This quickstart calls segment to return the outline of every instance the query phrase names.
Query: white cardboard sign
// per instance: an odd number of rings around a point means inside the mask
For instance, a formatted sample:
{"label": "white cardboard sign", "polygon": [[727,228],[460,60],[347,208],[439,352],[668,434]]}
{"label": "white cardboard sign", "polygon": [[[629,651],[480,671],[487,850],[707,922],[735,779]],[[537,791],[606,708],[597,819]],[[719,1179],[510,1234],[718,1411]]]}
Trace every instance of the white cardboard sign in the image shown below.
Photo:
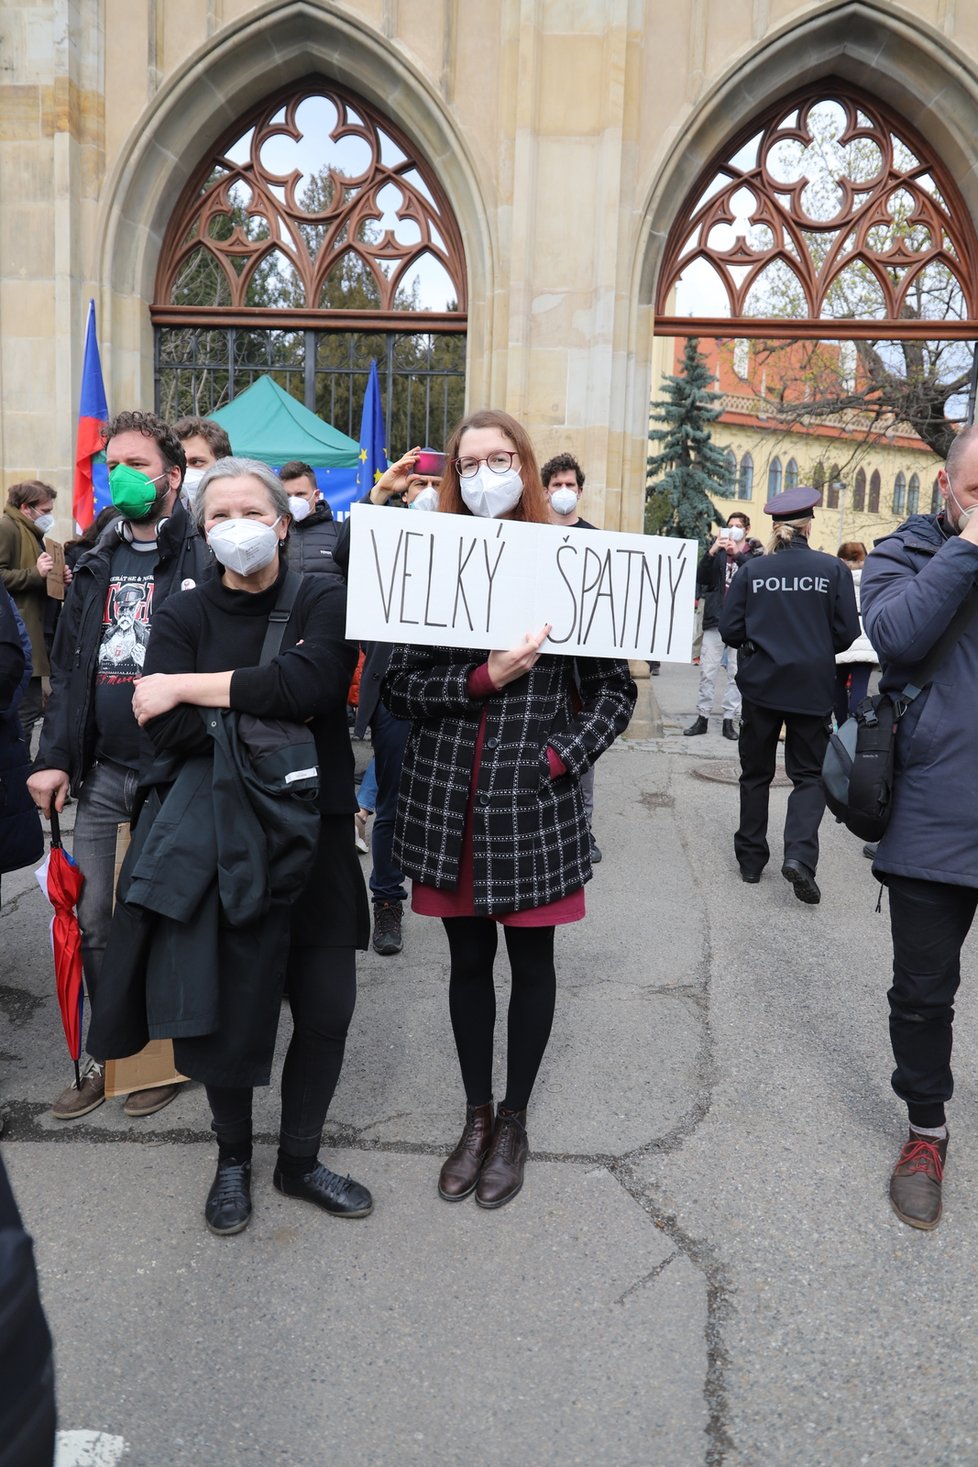
{"label": "white cardboard sign", "polygon": [[698,547],[696,541],[396,509],[355,503],[351,510],[351,542],[348,581],[347,636],[354,640],[504,650],[519,644],[525,633],[553,624],[545,652],[643,660],[690,661]]}

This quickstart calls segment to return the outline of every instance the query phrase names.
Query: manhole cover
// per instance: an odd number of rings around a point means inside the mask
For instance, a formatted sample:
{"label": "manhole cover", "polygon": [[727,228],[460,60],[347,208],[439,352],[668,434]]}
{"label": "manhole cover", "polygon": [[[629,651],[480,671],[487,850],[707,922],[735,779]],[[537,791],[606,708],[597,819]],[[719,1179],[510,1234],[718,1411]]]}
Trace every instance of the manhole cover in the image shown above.
{"label": "manhole cover", "polygon": [[[690,771],[693,776],[706,781],[734,785],[739,784],[740,764],[718,760],[693,766]],[[772,788],[791,788],[791,781],[779,766],[772,781]]]}

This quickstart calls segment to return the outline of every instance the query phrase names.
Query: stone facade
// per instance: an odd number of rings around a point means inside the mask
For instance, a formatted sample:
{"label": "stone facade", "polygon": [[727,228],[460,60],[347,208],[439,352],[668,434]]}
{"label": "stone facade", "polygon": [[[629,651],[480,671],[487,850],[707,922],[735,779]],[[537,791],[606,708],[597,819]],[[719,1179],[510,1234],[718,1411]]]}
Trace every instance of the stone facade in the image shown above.
{"label": "stone facade", "polygon": [[803,82],[837,75],[870,89],[913,123],[955,175],[971,213],[978,218],[974,139],[978,134],[978,6],[961,0],[635,0],[292,0],[4,0],[0,105],[0,463],[5,483],[39,474],[64,491],[70,487],[86,300],[95,297],[110,406],[152,405],[154,357],[148,307],[168,218],[190,173],[237,117],[275,89],[316,72],[362,94],[395,120],[433,164],[453,204],[464,237],[469,287],[467,403],[501,405],[527,423],[543,458],[566,448],[578,455],[589,476],[589,512],[610,528],[641,528],[656,275],[665,237],[700,168],[754,113]]}

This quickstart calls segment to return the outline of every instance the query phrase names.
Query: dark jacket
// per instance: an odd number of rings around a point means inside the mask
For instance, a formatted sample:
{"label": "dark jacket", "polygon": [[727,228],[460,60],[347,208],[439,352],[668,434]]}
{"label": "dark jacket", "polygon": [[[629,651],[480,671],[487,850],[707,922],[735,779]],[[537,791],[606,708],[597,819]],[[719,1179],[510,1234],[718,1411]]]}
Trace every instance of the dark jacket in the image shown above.
{"label": "dark jacket", "polygon": [[750,560],[735,574],[724,599],[718,630],[724,642],[747,653],[738,657],[737,685],[746,701],[787,713],[829,716],[835,696],[835,654],[851,645],[861,632],[852,580],[846,565],[836,557],[812,549],[803,537],[796,537],[789,546]]}
{"label": "dark jacket", "polygon": [[[713,556],[708,550],[701,559],[697,571],[697,596],[703,600],[703,630],[710,630],[718,627],[724,599],[727,590],[726,573],[727,556],[725,551],[719,551]],[[748,541],[746,549],[733,558],[735,566],[739,569],[754,556],[764,553],[758,541]]]}
{"label": "dark jacket", "polygon": [[34,677],[48,676],[49,663],[45,634],[49,603],[46,580],[37,569],[37,561],[44,548],[43,535],[20,509],[7,503],[0,518],[0,579],[17,604],[30,638]]}
{"label": "dark jacket", "polygon": [[51,1338],[40,1301],[32,1242],[23,1226],[2,1160],[0,1160],[0,1462],[6,1467],[49,1467],[55,1452],[56,1415],[54,1371]]}
{"label": "dark jacket", "polygon": [[[457,649],[395,646],[382,696],[393,715],[413,721],[402,770],[393,857],[407,876],[445,890],[457,885],[477,737],[485,708],[485,737],[477,777],[472,827],[475,910],[479,915],[536,908],[578,889],[591,877],[590,845],[579,782],[581,776],[628,725],[637,693],[625,662],[544,655],[530,671],[485,700],[469,696],[468,676],[489,654]],[[561,757],[569,773],[552,779],[547,756],[548,744]]]}
{"label": "dark jacket", "polygon": [[17,710],[24,691],[32,675],[30,639],[11,596],[0,582],[0,873],[19,869],[40,859],[44,849],[43,834],[38,811],[27,789],[26,781],[30,771],[29,756]]}
{"label": "dark jacket", "polygon": [[[88,1043],[100,1054],[114,1059],[137,1052],[150,1039],[213,1034],[220,1022],[220,928],[246,928],[264,920],[273,904],[285,905],[303,888],[318,841],[320,821],[314,800],[271,791],[249,751],[253,718],[227,711],[197,710],[213,742],[213,753],[183,760],[161,757],[145,779],[154,785],[142,809],[120,876],[117,905],[101,970],[97,1011],[93,1011]],[[305,734],[311,759],[316,760],[311,735]],[[278,737],[292,744],[298,729]]]}
{"label": "dark jacket", "polygon": [[[317,806],[321,814],[315,851],[274,884],[265,914],[235,926],[221,901],[229,892],[217,869],[221,859],[231,862],[226,874],[238,878],[229,896],[237,919],[247,919],[256,875],[264,883],[267,851],[260,849],[251,814],[220,777],[211,737],[198,709],[184,703],[150,721],[146,729],[160,755],[186,771],[163,799],[155,865],[140,865],[148,828],[141,817],[125,873],[146,877],[140,894],[172,915],[172,921],[124,902],[117,907],[102,967],[89,1042],[103,1058],[118,1058],[138,1050],[149,1034],[173,1036],[177,1068],[185,1075],[213,1085],[246,1086],[268,1083],[291,942],[306,948],[365,945],[369,928],[363,879],[353,845],[353,759],[345,717],[345,698],[357,651],[345,639],[345,590],[339,578],[314,576],[301,580],[279,653],[269,662],[259,663],[269,616],[276,605],[282,581],[257,594],[230,590],[216,574],[195,590],[174,598],[154,620],[144,672],[214,672],[234,667],[229,700],[240,715],[297,721],[314,737],[321,779]],[[219,855],[215,821],[225,827]],[[271,818],[262,816],[266,844]]]}
{"label": "dark jacket", "polygon": [[[51,654],[51,688],[34,769],[60,769],[69,773],[71,788],[75,794],[94,760],[96,736],[94,698],[97,656],[103,630],[103,614],[111,570],[112,555],[124,532],[125,521],[120,519],[106,530],[93,549],[79,560],[69,587]],[[154,616],[169,595],[179,591],[184,580],[199,583],[214,569],[211,551],[192,526],[183,506],[178,502],[159,530],[153,602]]]}
{"label": "dark jacket", "polygon": [[300,574],[325,573],[340,574],[340,568],[333,559],[340,527],[334,520],[329,505],[321,499],[307,518],[293,523],[289,533],[287,556],[289,567]]}
{"label": "dark jacket", "polygon": [[[393,644],[381,643],[361,643],[365,658],[360,678],[357,710],[354,731],[356,737],[363,740],[366,736],[381,698],[382,685],[389,667]],[[350,545],[350,521],[348,517],[340,527],[336,548],[336,563],[345,579],[348,574]],[[369,503],[369,493],[360,502]],[[404,508],[400,504],[390,508]]]}
{"label": "dark jacket", "polygon": [[[928,685],[909,707],[898,725],[892,814],[873,865],[878,871],[938,882],[978,887],[978,775],[975,760],[975,731],[978,726],[978,616],[972,618]],[[945,530],[943,516],[916,515],[878,543],[864,563],[860,589],[864,625],[882,664],[881,690],[897,692],[915,679],[915,671],[941,636],[978,578],[978,547]]]}

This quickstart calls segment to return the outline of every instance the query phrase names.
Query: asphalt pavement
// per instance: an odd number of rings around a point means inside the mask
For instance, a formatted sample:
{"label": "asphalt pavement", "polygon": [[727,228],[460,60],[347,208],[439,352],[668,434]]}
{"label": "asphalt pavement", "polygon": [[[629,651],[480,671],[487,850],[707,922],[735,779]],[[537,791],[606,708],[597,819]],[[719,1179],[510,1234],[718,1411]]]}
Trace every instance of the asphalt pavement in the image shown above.
{"label": "asphalt pavement", "polygon": [[[559,932],[557,1022],[528,1118],[531,1156],[521,1196],[497,1213],[438,1199],[435,1177],[461,1126],[463,1104],[447,1017],[447,950],[440,924],[407,915],[402,955],[362,957],[358,1006],[323,1156],[372,1187],[376,1210],[367,1220],[333,1220],[272,1190],[277,1091],[258,1092],[254,1219],[239,1237],[212,1238],[201,1217],[215,1159],[203,1090],[191,1084],[157,1116],[130,1122],[116,1099],[78,1123],[56,1123],[48,1107],[70,1076],[53,990],[45,901],[29,872],[3,878],[0,966],[0,1103],[9,1117],[2,1151],[35,1245],[56,1350],[63,1467],[316,1467],[322,1463],[626,1467],[978,1463],[976,1289],[978,1162],[973,945],[965,951],[944,1222],[930,1235],[902,1226],[887,1206],[886,1179],[903,1137],[904,1117],[889,1088],[887,911],[859,842],[829,820],[822,824],[821,906],[801,905],[779,873],[784,781],[772,792],[772,862],[758,886],[742,885],[734,859],[736,746],[722,739],[718,715],[703,738],[681,737],[694,712],[697,669],[666,664],[653,684],[664,720],[662,738],[619,741],[597,767],[595,832],[605,856],[587,890],[588,920]],[[500,1050],[506,986],[499,962]]]}

